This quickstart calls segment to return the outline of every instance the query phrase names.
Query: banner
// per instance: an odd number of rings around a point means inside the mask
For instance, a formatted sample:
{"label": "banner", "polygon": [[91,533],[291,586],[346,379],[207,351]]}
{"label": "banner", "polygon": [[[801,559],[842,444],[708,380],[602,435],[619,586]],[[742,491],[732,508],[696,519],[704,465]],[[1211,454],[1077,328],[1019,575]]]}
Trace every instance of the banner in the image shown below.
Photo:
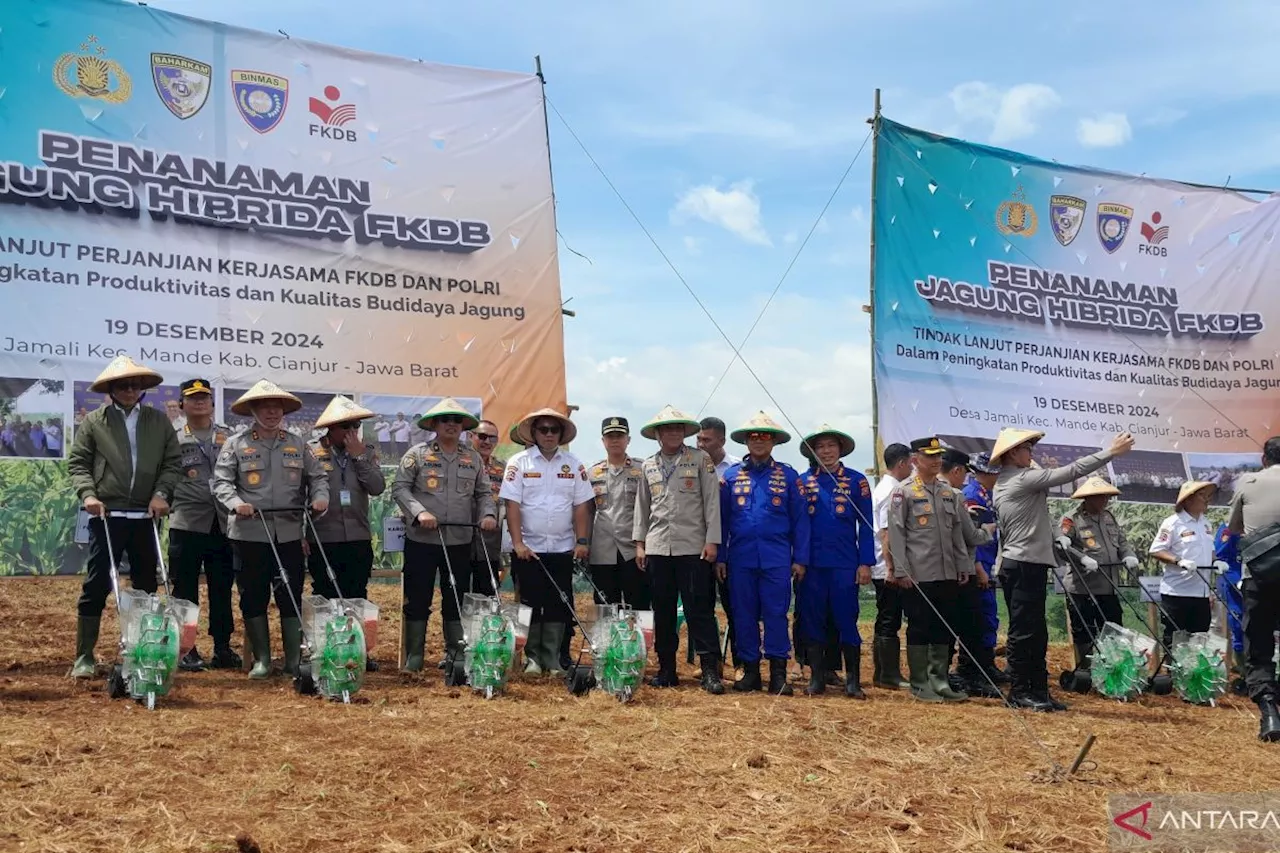
{"label": "banner", "polygon": [[1068,166],[927,133],[884,120],[877,141],[874,292],[875,365],[880,437],[885,444],[932,434],[969,453],[989,448],[1003,425],[1046,431],[1036,456],[1041,465],[1064,464],[1107,445],[1117,432],[1133,432],[1139,449],[1113,463],[1110,474],[1129,500],[1172,503],[1179,483],[1190,477],[1219,483],[1218,503],[1229,500],[1234,476],[1258,467],[1263,441],[1280,431],[1280,256],[1273,248],[1280,226],[1280,199],[1254,200],[1234,192]]}
{"label": "banner", "polygon": [[[393,452],[420,435],[415,418],[439,398],[451,395],[505,428],[535,407],[567,405],[553,197],[541,84],[535,75],[460,68],[362,53],[188,18],[114,0],[45,0],[0,6],[7,74],[0,99],[0,433],[0,504],[20,491],[43,508],[45,479],[62,471],[19,471],[13,459],[64,459],[78,419],[102,402],[86,388],[115,354],[127,353],[166,377],[146,398],[180,425],[176,386],[192,376],[213,380],[220,417],[229,420],[234,395],[267,377],[308,402],[289,427],[309,435],[310,421],[334,393],[351,394],[380,413],[369,437]],[[0,573],[35,563],[50,571],[25,533],[0,545]],[[74,506],[63,529],[42,529],[47,552],[72,539]]]}

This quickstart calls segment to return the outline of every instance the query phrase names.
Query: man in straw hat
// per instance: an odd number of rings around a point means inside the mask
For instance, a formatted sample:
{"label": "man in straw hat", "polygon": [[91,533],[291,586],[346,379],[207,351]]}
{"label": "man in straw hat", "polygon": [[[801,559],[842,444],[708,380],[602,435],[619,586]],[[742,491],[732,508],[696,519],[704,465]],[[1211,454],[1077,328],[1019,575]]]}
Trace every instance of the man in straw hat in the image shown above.
{"label": "man in straw hat", "polygon": [[1275,650],[1274,632],[1280,627],[1280,436],[1273,436],[1264,443],[1261,471],[1244,475],[1238,480],[1232,502],[1228,526],[1232,534],[1240,534],[1239,550],[1243,560],[1241,591],[1244,602],[1244,652],[1247,666],[1246,685],[1250,697],[1258,704],[1260,712],[1259,739],[1269,742],[1280,742],[1280,686],[1273,657]]}
{"label": "man in straw hat", "polygon": [[[177,430],[182,471],[170,495],[172,509],[169,528],[169,565],[176,597],[199,604],[199,577],[203,568],[207,581],[209,605],[209,631],[215,643],[211,663],[214,668],[238,669],[243,662],[229,645],[235,627],[232,611],[232,589],[235,578],[231,545],[225,534],[227,520],[213,496],[213,470],[218,456],[231,433],[230,427],[213,421],[214,405],[212,387],[207,379],[197,378],[181,383],[179,400],[184,422]],[[199,671],[205,668],[198,648],[193,647],[179,664],[186,671]]]}
{"label": "man in straw hat", "polygon": [[[275,602],[279,611],[285,674],[296,675],[300,661],[301,635],[300,602],[304,577],[304,561],[301,512],[305,511],[309,494],[311,510],[320,515],[329,507],[329,479],[302,439],[281,427],[285,416],[302,408],[301,399],[262,379],[231,405],[232,412],[242,417],[253,416],[254,422],[246,429],[227,440],[214,468],[214,495],[231,514],[227,533],[240,560],[240,570],[237,578],[242,616],[245,622],[254,661],[248,677],[258,679],[269,677],[271,660],[268,608],[281,567],[288,574],[289,591],[281,584],[275,587]],[[259,510],[295,510],[259,514]]]}
{"label": "man in straw hat", "polygon": [[952,689],[946,677],[951,643],[964,615],[960,612],[959,587],[974,574],[974,563],[965,538],[963,494],[938,477],[945,449],[935,435],[911,441],[916,473],[893,491],[887,518],[889,548],[895,580],[904,589],[903,604],[908,616],[907,653],[912,697],[928,702],[965,701],[968,694]]}
{"label": "man in straw hat", "polygon": [[[313,524],[320,541],[309,546],[308,563],[313,593],[330,599],[337,598],[339,592],[348,599],[366,599],[373,564],[372,533],[369,515],[370,498],[380,495],[387,489],[374,444],[365,445],[361,436],[361,422],[375,416],[373,412],[357,404],[346,396],[338,395],[331,400],[315,423],[315,429],[327,431],[308,443],[309,451],[327,473],[331,508]],[[326,557],[338,581],[338,589],[334,588],[325,566]],[[366,671],[376,671],[378,667],[373,658],[367,658]]]}
{"label": "man in straw hat", "polygon": [[399,463],[391,494],[407,520],[402,582],[404,587],[402,640],[405,672],[418,672],[423,668],[425,639],[438,574],[440,581],[443,621],[442,629],[447,651],[459,649],[464,638],[458,603],[463,594],[473,589],[471,555],[474,531],[470,526],[478,516],[481,531],[497,530],[497,512],[480,453],[460,443],[461,432],[478,427],[479,420],[453,398],[445,398],[425,413],[418,424],[436,434],[435,440],[409,448]]}
{"label": "man in straw hat", "polygon": [[1164,566],[1160,589],[1164,641],[1166,648],[1171,648],[1174,631],[1200,633],[1209,631],[1212,616],[1210,584],[1212,580],[1210,573],[1216,563],[1214,527],[1205,514],[1216,488],[1211,482],[1187,481],[1181,486],[1174,508],[1174,513],[1163,520],[1149,549],[1149,554]]}
{"label": "man in straw hat", "polygon": [[[109,567],[127,553],[132,587],[151,593],[156,592],[158,557],[152,524],[170,511],[167,498],[179,477],[181,455],[175,431],[162,411],[140,405],[146,391],[162,383],[161,375],[124,355],[113,359],[90,386],[90,392],[105,394],[110,399],[78,425],[67,462],[73,488],[91,519],[87,573],[77,607],[76,659],[70,674],[76,678],[90,678],[96,673],[94,651],[99,633],[101,615],[111,588]],[[128,517],[106,517],[107,510],[130,510]],[[107,553],[107,533],[114,554]]]}
{"label": "man in straw hat", "polygon": [[[734,690],[742,692],[762,689],[760,622],[764,624],[763,655],[770,663],[769,692],[775,695],[791,695],[792,689],[786,678],[791,646],[786,618],[791,604],[792,578],[802,580],[810,560],[810,522],[807,504],[794,468],[773,458],[773,448],[789,442],[791,436],[762,410],[731,434],[731,440],[747,446],[748,456],[739,464],[728,468],[721,482],[721,515],[723,536],[716,567],[718,576],[727,577],[734,613],[737,654],[745,669],[744,678],[734,683]],[[825,638],[825,620],[821,631]]]}
{"label": "man in straw hat", "polygon": [[529,414],[520,421],[518,433],[528,447],[508,461],[500,496],[504,500],[514,553],[512,567],[522,602],[533,609],[526,647],[526,674],[561,674],[561,649],[572,614],[560,596],[572,596],[573,560],[589,558],[590,505],[594,497],[585,467],[574,454],[562,448],[576,438],[576,427],[569,417],[547,407]]}
{"label": "man in straw hat", "polygon": [[1123,613],[1118,593],[1121,584],[1120,567],[1135,571],[1139,562],[1121,526],[1107,507],[1112,497],[1120,495],[1120,490],[1103,478],[1095,476],[1087,479],[1070,497],[1081,502],[1075,512],[1062,518],[1058,541],[1070,559],[1070,568],[1062,582],[1072,614],[1071,627],[1076,669],[1091,670],[1092,638],[1097,637],[1106,622],[1122,624]]}
{"label": "man in straw hat", "polygon": [[714,614],[713,563],[722,537],[719,486],[713,460],[706,452],[686,445],[686,439],[699,433],[699,422],[669,404],[640,429],[643,437],[659,441],[659,451],[644,461],[636,499],[633,535],[638,568],[648,573],[654,606],[655,645],[660,671],[650,682],[655,687],[677,686],[676,653],[678,643],[677,598],[683,603],[690,642],[701,658],[701,687],[713,695],[723,694],[717,627]]}
{"label": "man in straw hat", "polygon": [[812,695],[825,693],[825,672],[839,661],[827,661],[827,623],[833,619],[838,631],[840,648],[845,662],[845,696],[866,699],[860,685],[860,659],[861,639],[857,626],[859,609],[858,586],[870,583],[875,559],[871,491],[867,478],[860,472],[847,468],[839,461],[856,449],[853,438],[825,423],[803,440],[800,451],[817,466],[799,477],[799,488],[807,504],[810,526],[810,563],[801,580],[797,605],[801,634],[806,644],[811,677],[806,693]]}
{"label": "man in straw hat", "polygon": [[1033,448],[1045,433],[1026,429],[1005,428],[1000,431],[990,455],[991,464],[1001,466],[992,498],[1000,522],[1001,544],[998,572],[1010,614],[1007,638],[1007,658],[1012,682],[1011,704],[1038,711],[1065,710],[1066,706],[1055,700],[1049,692],[1047,662],[1048,631],[1045,610],[1048,570],[1057,563],[1053,551],[1056,525],[1050,520],[1047,501],[1050,489],[1064,485],[1104,467],[1113,458],[1131,451],[1135,440],[1128,432],[1117,435],[1109,449],[1082,457],[1068,466],[1045,470],[1033,465]]}
{"label": "man in straw hat", "polygon": [[618,604],[623,602],[637,610],[649,610],[652,604],[648,575],[635,565],[635,543],[633,539],[636,499],[643,476],[643,461],[629,456],[627,450],[630,440],[629,422],[625,417],[613,416],[603,420],[601,440],[607,456],[589,467],[588,473],[594,496],[590,564],[593,580],[605,597],[605,603]]}

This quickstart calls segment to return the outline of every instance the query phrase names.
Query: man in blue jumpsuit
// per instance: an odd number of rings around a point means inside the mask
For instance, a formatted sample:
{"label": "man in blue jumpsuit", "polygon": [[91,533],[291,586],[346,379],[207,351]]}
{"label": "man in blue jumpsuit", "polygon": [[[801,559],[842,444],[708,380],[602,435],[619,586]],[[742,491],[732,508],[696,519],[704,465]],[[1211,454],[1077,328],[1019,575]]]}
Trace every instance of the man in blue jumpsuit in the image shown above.
{"label": "man in blue jumpsuit", "polygon": [[787,682],[787,664],[791,648],[787,620],[791,599],[791,577],[802,579],[809,560],[809,516],[796,469],[772,459],[772,448],[790,441],[790,435],[762,411],[731,435],[732,441],[746,445],[750,456],[726,470],[721,482],[721,504],[722,542],[716,567],[719,578],[727,578],[732,599],[737,653],[746,673],[732,688],[740,692],[762,689],[760,623],[764,622],[764,655],[770,662],[769,693],[790,696],[793,690]]}
{"label": "man in blue jumpsuit", "polygon": [[1233,654],[1232,670],[1238,674],[1231,687],[1238,693],[1244,693],[1243,675],[1245,670],[1243,655],[1243,631],[1242,626],[1243,602],[1240,588],[1242,569],[1238,548],[1239,534],[1231,534],[1226,524],[1221,524],[1215,534],[1215,560],[1227,564],[1227,570],[1217,577],[1218,595],[1227,606]]}
{"label": "man in blue jumpsuit", "polygon": [[875,558],[871,490],[866,477],[839,462],[855,449],[854,439],[825,423],[804,439],[800,452],[817,465],[800,477],[800,489],[806,501],[810,524],[810,559],[800,584],[797,602],[799,633],[804,642],[812,677],[805,694],[818,695],[826,691],[826,671],[832,667],[827,659],[827,628],[829,619],[835,621],[845,665],[845,696],[866,699],[860,685],[860,637],[857,625],[859,610],[858,587],[870,583]]}
{"label": "man in blue jumpsuit", "polygon": [[[975,561],[981,564],[989,580],[987,586],[981,589],[981,619],[983,631],[984,665],[988,676],[997,684],[1009,683],[1010,679],[995,663],[995,650],[997,645],[999,621],[996,589],[997,581],[993,571],[999,544],[999,535],[997,530],[990,544],[978,546]],[[998,522],[991,499],[991,493],[1000,469],[990,464],[989,453],[983,452],[972,457],[969,466],[970,474],[963,487],[966,506],[976,527]]]}

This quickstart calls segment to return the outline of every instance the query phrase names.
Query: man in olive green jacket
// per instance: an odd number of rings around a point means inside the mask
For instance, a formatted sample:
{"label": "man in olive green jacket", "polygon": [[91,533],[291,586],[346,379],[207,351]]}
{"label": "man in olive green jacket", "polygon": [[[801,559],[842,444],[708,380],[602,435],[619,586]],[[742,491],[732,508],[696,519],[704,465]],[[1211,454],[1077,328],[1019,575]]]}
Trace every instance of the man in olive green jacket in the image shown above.
{"label": "man in olive green jacket", "polygon": [[[76,678],[91,678],[95,673],[94,649],[99,635],[100,618],[111,588],[110,565],[128,554],[132,588],[154,593],[157,587],[157,551],[153,524],[170,511],[165,496],[171,492],[179,478],[181,453],[175,431],[164,412],[141,404],[145,391],[162,383],[161,375],[122,355],[113,360],[89,388],[92,393],[109,393],[111,401],[88,415],[77,428],[67,464],[74,488],[91,518],[87,574],[79,600],[75,663],[70,674]],[[108,511],[128,511],[127,517],[107,517]],[[107,533],[113,553],[108,554]]]}

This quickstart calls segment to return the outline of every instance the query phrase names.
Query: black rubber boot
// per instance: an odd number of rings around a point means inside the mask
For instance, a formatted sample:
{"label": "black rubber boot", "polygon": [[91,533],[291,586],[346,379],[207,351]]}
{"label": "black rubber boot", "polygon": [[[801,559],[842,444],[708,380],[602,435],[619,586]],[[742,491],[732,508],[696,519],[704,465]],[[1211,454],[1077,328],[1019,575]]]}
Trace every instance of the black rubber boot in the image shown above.
{"label": "black rubber boot", "polygon": [[760,670],[760,664],[757,660],[756,662],[743,662],[742,666],[744,671],[743,678],[739,679],[733,684],[732,689],[737,692],[749,692],[762,690],[763,687]]}
{"label": "black rubber boot", "polygon": [[826,690],[826,654],[827,650],[825,644],[814,644],[809,645],[805,651],[810,668],[810,680],[804,691],[806,695],[823,695]]}
{"label": "black rubber boot", "polygon": [[205,670],[206,665],[197,647],[193,647],[179,660],[179,668],[185,672],[201,672]]}
{"label": "black rubber boot", "polygon": [[882,678],[883,674],[883,667],[884,655],[882,651],[881,637],[873,637],[873,686],[878,685]]}
{"label": "black rubber boot", "polygon": [[1280,708],[1277,708],[1276,699],[1273,695],[1264,694],[1256,700],[1260,710],[1260,717],[1259,740],[1266,742],[1280,742]]}
{"label": "black rubber boot", "polygon": [[720,675],[721,664],[717,657],[709,655],[702,655],[701,660],[702,667],[701,686],[706,692],[713,695],[722,695],[725,691]]}
{"label": "black rubber boot", "polygon": [[210,661],[210,669],[240,669],[243,664],[242,658],[230,647],[229,642],[215,643],[214,651]]}
{"label": "black rubber boot", "polygon": [[284,653],[284,674],[294,676],[299,674],[302,634],[301,618],[295,617],[284,617],[280,618],[282,640]]}
{"label": "black rubber boot", "polygon": [[770,665],[769,688],[768,692],[772,695],[791,696],[794,691],[787,678],[787,660],[772,658],[768,660]]}
{"label": "black rubber boot", "polygon": [[860,684],[860,645],[843,645],[842,649],[845,667],[844,692],[847,697],[863,700],[867,697]]}

